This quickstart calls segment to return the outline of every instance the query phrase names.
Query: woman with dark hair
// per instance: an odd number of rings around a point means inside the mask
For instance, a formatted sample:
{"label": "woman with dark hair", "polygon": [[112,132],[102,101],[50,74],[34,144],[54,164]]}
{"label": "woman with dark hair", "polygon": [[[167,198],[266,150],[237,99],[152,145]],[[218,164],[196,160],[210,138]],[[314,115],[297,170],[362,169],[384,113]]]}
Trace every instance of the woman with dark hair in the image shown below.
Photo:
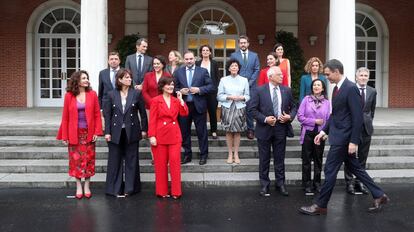
{"label": "woman with dark hair", "polygon": [[250,99],[249,88],[249,84],[247,78],[240,76],[239,73],[241,67],[239,62],[235,59],[230,59],[227,63],[227,68],[231,75],[221,78],[218,89],[218,93],[217,100],[221,103],[222,111],[221,122],[223,127],[226,132],[226,139],[228,150],[228,156],[227,163],[230,164],[235,163],[240,165],[240,159],[238,154],[240,143],[240,132],[247,130],[246,119],[246,102]]}
{"label": "woman with dark hair", "polygon": [[155,165],[156,196],[163,198],[166,198],[170,196],[168,189],[168,163],[169,165],[171,180],[171,194],[175,200],[182,196],[181,184],[181,161],[180,159],[182,138],[180,128],[178,122],[178,116],[187,116],[189,112],[187,106],[183,100],[181,93],[177,90],[177,98],[173,97],[174,87],[173,79],[165,77],[161,77],[158,83],[158,90],[161,94],[155,97],[151,101],[149,126],[148,135],[150,140],[152,152],[154,153]]}
{"label": "woman with dark hair", "polygon": [[[102,123],[100,113],[100,106],[96,92],[91,89],[89,79],[89,74],[85,71],[81,70],[73,73],[70,78],[65,96],[61,124],[57,136],[57,140],[62,140],[64,144],[68,146],[69,156],[69,175],[76,178],[76,198],[80,199],[84,196],[89,199],[92,195],[90,188],[90,179],[95,173],[95,143],[99,135],[102,135]],[[82,188],[81,178],[85,178],[84,188]]]}
{"label": "woman with dark hair", "polygon": [[[327,81],[324,75],[322,74],[323,70],[323,65],[319,58],[315,57],[311,57],[307,62],[307,63],[304,68],[304,71],[308,74],[302,75],[301,80],[300,89],[299,104],[300,104],[303,98],[307,95],[311,94],[311,82],[316,79],[321,79],[325,84],[326,87],[327,85]],[[324,91],[328,92],[327,90]]]}
{"label": "woman with dark hair", "polygon": [[[130,70],[119,70],[116,77],[115,89],[109,92],[104,102],[105,132],[105,139],[109,147],[106,182],[106,194],[117,196],[126,196],[134,194],[141,190],[138,147],[139,149],[139,140],[146,135],[148,124],[143,98],[139,92],[133,89],[132,84],[132,76]],[[138,116],[138,110],[140,114],[140,119]]]}
{"label": "woman with dark hair", "polygon": [[[302,145],[302,183],[304,188],[305,194],[313,194],[313,190],[320,192],[321,179],[322,161],[325,143],[323,140],[319,145],[314,144],[314,139],[319,132],[325,125],[330,115],[330,103],[327,97],[326,87],[325,82],[319,79],[314,79],[311,84],[311,95],[305,96],[301,103],[297,114],[298,120],[301,124],[301,133],[300,142]],[[314,172],[313,185],[312,187],[311,174],[311,161],[314,160]]]}
{"label": "woman with dark hair", "polygon": [[279,66],[282,72],[283,76],[282,85],[286,86],[291,87],[291,80],[290,67],[290,63],[289,59],[285,58],[283,58],[284,52],[283,46],[281,43],[277,43],[274,47],[273,51],[276,53],[278,61],[279,61]]}
{"label": "woman with dark hair", "polygon": [[279,63],[277,55],[275,52],[270,52],[267,56],[267,67],[261,70],[257,81],[257,86],[261,86],[270,82],[267,76],[267,72],[271,66],[279,66]]}
{"label": "woman with dark hair", "polygon": [[219,80],[220,79],[219,74],[218,65],[216,61],[212,59],[212,48],[208,45],[203,45],[199,48],[199,52],[201,60],[195,62],[196,66],[202,67],[206,69],[211,77],[214,88],[212,92],[208,94],[207,103],[210,125],[210,131],[213,139],[217,139],[217,104],[218,106],[217,97],[217,92]]}

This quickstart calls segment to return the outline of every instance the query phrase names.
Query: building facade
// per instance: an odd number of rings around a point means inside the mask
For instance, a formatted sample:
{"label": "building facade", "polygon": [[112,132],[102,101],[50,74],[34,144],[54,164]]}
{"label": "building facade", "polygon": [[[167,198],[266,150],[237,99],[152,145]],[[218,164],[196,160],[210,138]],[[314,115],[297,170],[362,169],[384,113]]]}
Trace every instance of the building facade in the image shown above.
{"label": "building facade", "polygon": [[[251,49],[258,52],[262,68],[265,64],[266,54],[271,50],[275,42],[275,31],[282,30],[293,32],[299,40],[306,59],[313,56],[320,57],[323,61],[329,58],[330,49],[347,45],[348,41],[340,41],[334,46],[329,46],[329,39],[336,28],[343,25],[329,25],[335,6],[339,0],[268,0],[256,1],[234,0],[156,0],[88,0],[102,5],[107,10],[107,14],[96,16],[98,24],[105,21],[107,47],[105,52],[113,50],[118,42],[124,35],[136,33],[149,38],[149,53],[153,55],[160,54],[166,56],[171,49],[182,51],[189,49],[197,52],[199,46],[208,43],[213,49],[213,55],[220,65],[222,72],[227,58],[237,49],[237,36],[246,33],[250,39]],[[81,10],[86,1],[56,0],[17,0],[0,2],[1,22],[0,47],[3,52],[2,67],[0,71],[0,106],[25,107],[62,106],[67,79],[72,72],[84,66],[81,59],[81,33],[88,33],[94,28],[88,28],[82,31],[81,22],[86,17],[95,17],[93,8],[85,12]],[[350,41],[355,48],[354,68],[365,66],[371,70],[370,82],[378,91],[378,106],[383,107],[414,108],[414,80],[411,76],[414,72],[414,31],[412,27],[414,20],[414,2],[407,0],[392,1],[380,0],[361,0],[353,3],[355,16],[340,19],[352,24],[355,34]],[[93,57],[94,50],[82,46],[82,51]],[[98,78],[95,72],[91,72],[91,81],[96,83]],[[101,66],[96,68],[101,69],[105,68],[105,61]],[[104,61],[107,57],[99,57]]]}

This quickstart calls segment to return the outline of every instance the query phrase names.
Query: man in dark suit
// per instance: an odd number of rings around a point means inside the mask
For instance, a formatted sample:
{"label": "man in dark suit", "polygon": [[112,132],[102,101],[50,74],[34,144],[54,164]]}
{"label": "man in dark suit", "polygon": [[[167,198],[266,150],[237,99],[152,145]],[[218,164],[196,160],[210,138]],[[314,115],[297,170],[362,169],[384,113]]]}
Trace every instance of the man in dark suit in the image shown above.
{"label": "man in dark suit", "polygon": [[284,164],[286,145],[286,137],[293,137],[293,131],[291,122],[296,115],[297,109],[292,94],[291,89],[281,85],[283,79],[283,75],[279,67],[273,66],[266,72],[269,79],[269,83],[258,88],[253,94],[250,105],[248,109],[256,120],[256,129],[255,134],[257,139],[259,152],[259,176],[261,185],[260,196],[270,196],[269,188],[270,184],[269,174],[269,170],[271,154],[271,147],[273,151],[274,165],[276,181],[276,186],[282,195],[288,196],[288,192],[285,186],[285,169]]}
{"label": "man in dark suit", "polygon": [[[367,85],[369,78],[369,69],[362,67],[356,71],[356,78],[357,86],[360,92],[363,111],[363,124],[361,132],[361,141],[358,147],[357,156],[360,163],[363,168],[366,169],[366,163],[370,147],[371,139],[373,132],[373,122],[376,106],[376,99],[377,93],[375,89]],[[358,178],[355,179],[355,183],[353,183],[353,176],[346,164],[345,165],[344,172],[345,176],[345,180],[347,185],[346,189],[348,193],[353,194],[356,192],[361,192],[364,194],[368,194],[368,191]]]}
{"label": "man in dark suit", "polygon": [[[239,46],[239,50],[231,54],[231,58],[238,60],[241,65],[241,67],[239,75],[248,79],[249,85],[250,95],[251,97],[256,89],[256,81],[260,71],[260,64],[258,56],[256,53],[248,49],[249,45],[249,40],[247,36],[243,35],[239,37],[238,42]],[[254,128],[253,115],[247,111],[247,116],[246,120],[247,126],[247,137],[250,139],[254,139]],[[247,107],[249,107],[250,103],[248,100]]]}
{"label": "man in dark suit", "polygon": [[376,185],[366,171],[361,166],[356,156],[357,149],[359,144],[363,117],[360,94],[358,89],[355,84],[348,80],[343,74],[343,64],[339,61],[335,59],[327,61],[324,68],[324,72],[331,84],[336,84],[333,90],[332,99],[332,112],[330,117],[324,128],[315,138],[315,143],[319,144],[321,140],[326,138],[326,135],[329,135],[330,150],[327,156],[324,173],[325,173],[325,181],[321,189],[320,195],[315,199],[314,204],[308,206],[304,206],[299,209],[300,212],[309,215],[319,215],[327,213],[327,206],[336,182],[337,174],[343,162],[345,162],[350,170],[369,190],[374,198],[374,202],[373,206],[369,208],[369,211],[374,212],[381,210],[382,206],[387,203],[389,199],[382,189]]}
{"label": "man in dark suit", "polygon": [[102,100],[105,99],[105,98],[109,91],[113,90],[115,87],[116,75],[120,68],[120,60],[119,53],[117,52],[110,52],[108,58],[108,60],[109,68],[104,69],[100,71],[99,76],[99,84],[98,91],[99,91],[98,95],[99,103],[102,110],[103,108],[103,104]]}
{"label": "man in dark suit", "polygon": [[142,83],[144,79],[144,74],[150,71],[152,71],[152,57],[145,55],[146,52],[148,47],[148,42],[146,38],[141,38],[136,41],[136,53],[134,54],[129,55],[126,60],[125,68],[130,70],[132,72],[133,78],[133,84],[135,89],[142,90]]}
{"label": "man in dark suit", "polygon": [[174,72],[174,78],[175,90],[181,92],[186,103],[189,109],[189,115],[186,117],[180,117],[179,121],[182,135],[182,145],[184,149],[184,156],[182,160],[182,165],[192,161],[191,138],[191,126],[193,119],[195,125],[199,143],[200,155],[200,159],[199,164],[202,165],[206,164],[208,156],[208,143],[207,120],[206,112],[207,110],[207,95],[213,91],[213,84],[207,70],[201,67],[195,66],[195,59],[193,51],[188,51],[184,53],[185,66],[181,67]]}

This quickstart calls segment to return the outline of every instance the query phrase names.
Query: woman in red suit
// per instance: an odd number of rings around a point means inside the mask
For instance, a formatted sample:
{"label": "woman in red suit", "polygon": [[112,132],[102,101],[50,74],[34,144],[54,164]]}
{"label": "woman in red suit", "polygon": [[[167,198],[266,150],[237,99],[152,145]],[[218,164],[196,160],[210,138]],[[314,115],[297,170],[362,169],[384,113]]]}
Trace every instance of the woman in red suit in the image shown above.
{"label": "woman in red suit", "polygon": [[277,56],[275,52],[270,52],[267,56],[267,67],[261,70],[257,82],[257,86],[261,86],[270,82],[267,76],[267,72],[270,67],[279,65],[279,62]]}
{"label": "woman in red suit", "polygon": [[[68,145],[69,157],[69,175],[76,178],[76,198],[80,199],[84,196],[89,199],[92,195],[90,188],[90,177],[95,174],[95,142],[98,136],[103,134],[102,129],[102,125],[100,113],[100,107],[97,95],[95,91],[91,90],[88,73],[82,70],[73,73],[68,83],[67,92],[65,96],[61,124],[58,132],[57,139],[62,140],[65,145]],[[81,178],[85,178],[84,188],[82,188]]]}
{"label": "woman in red suit", "polygon": [[181,185],[181,169],[180,158],[182,138],[180,128],[177,120],[178,116],[188,116],[188,110],[187,106],[183,100],[180,92],[177,92],[177,98],[173,97],[174,85],[172,78],[162,77],[158,83],[158,89],[161,94],[153,98],[151,102],[150,113],[148,136],[150,140],[152,150],[155,160],[156,196],[164,198],[169,197],[168,184],[168,164],[169,164],[171,180],[171,194],[174,199],[178,199],[182,196]]}

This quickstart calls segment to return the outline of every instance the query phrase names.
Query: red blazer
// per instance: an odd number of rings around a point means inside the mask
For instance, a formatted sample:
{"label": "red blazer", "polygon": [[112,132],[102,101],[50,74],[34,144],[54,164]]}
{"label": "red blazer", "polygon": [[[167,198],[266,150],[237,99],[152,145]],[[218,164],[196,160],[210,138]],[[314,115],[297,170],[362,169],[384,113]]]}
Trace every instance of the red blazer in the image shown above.
{"label": "red blazer", "polygon": [[257,85],[258,87],[263,85],[269,83],[268,77],[267,76],[267,72],[269,69],[269,67],[267,67],[261,70],[257,81]]}
{"label": "red blazer", "polygon": [[[56,138],[59,140],[68,140],[70,144],[78,144],[78,113],[76,96],[69,92],[65,94],[65,96],[61,124]],[[100,107],[97,95],[95,91],[91,90],[86,92],[85,109],[86,118],[88,127],[87,141],[91,142],[93,138],[93,135],[103,135],[102,128],[102,124],[100,112]]]}
{"label": "red blazer", "polygon": [[152,99],[151,103],[149,121],[148,137],[155,137],[157,141],[157,144],[176,144],[182,142],[182,137],[180,129],[177,118],[178,118],[178,115],[183,116],[187,116],[189,111],[187,105],[182,106],[179,100],[171,95],[171,103],[169,109],[162,95],[158,95]]}
{"label": "red blazer", "polygon": [[[142,90],[142,94],[144,98],[145,104],[145,108],[149,110],[150,106],[151,99],[158,95],[159,95],[158,90],[158,84],[156,80],[156,75],[155,71],[151,71],[153,72],[147,72],[144,77],[143,87]],[[167,72],[163,72],[162,76],[171,77],[171,75]]]}

